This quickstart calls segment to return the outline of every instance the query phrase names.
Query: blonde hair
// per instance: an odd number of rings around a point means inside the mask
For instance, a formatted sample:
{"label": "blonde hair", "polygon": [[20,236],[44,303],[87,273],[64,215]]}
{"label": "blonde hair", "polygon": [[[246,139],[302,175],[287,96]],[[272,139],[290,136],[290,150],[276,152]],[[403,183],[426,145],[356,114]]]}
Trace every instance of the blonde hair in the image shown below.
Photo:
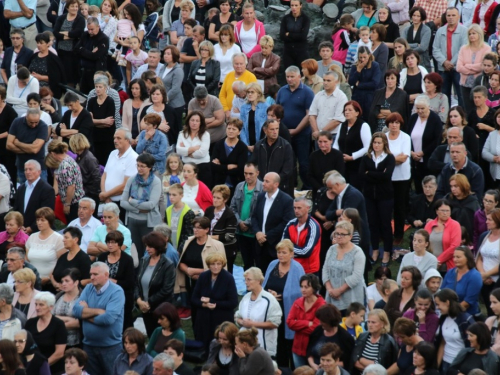
{"label": "blonde hair", "polygon": [[209,51],[210,58],[212,59],[214,56],[215,50],[214,52],[214,47],[211,41],[205,40],[199,44],[199,51],[201,54],[201,48],[203,47],[207,47]]}
{"label": "blonde hair", "polygon": [[[258,95],[258,97],[257,101],[260,102],[264,103],[265,101],[265,97],[260,84],[256,82],[252,82],[247,85],[245,89],[248,94],[248,90],[253,89],[255,90]],[[248,103],[248,98],[247,101]]]}
{"label": "blonde hair", "polygon": [[14,280],[22,281],[22,282],[26,283],[30,282],[31,284],[31,288],[33,291],[35,284],[36,280],[36,276],[34,272],[31,269],[27,268],[22,268],[15,272],[14,272],[13,276]]}
{"label": "blonde hair", "polygon": [[368,314],[369,318],[371,316],[377,316],[384,326],[382,329],[382,334],[386,334],[390,332],[390,323],[387,315],[385,311],[381,309],[372,309]]}
{"label": "blonde hair", "polygon": [[274,41],[272,37],[268,35],[264,35],[260,40],[259,44],[262,48],[264,46],[268,46],[272,48],[274,47]]}
{"label": "blonde hair", "polygon": [[90,144],[87,138],[84,134],[80,133],[77,133],[70,137],[69,144],[69,145],[73,153],[79,154],[88,149],[90,149]]}
{"label": "blonde hair", "polygon": [[207,265],[208,266],[216,262],[220,262],[222,263],[222,267],[225,267],[227,263],[226,257],[219,253],[214,253],[210,254],[206,257],[205,262]]}
{"label": "blonde hair", "polygon": [[22,227],[24,223],[24,218],[22,214],[20,212],[16,211],[9,211],[4,218],[4,222],[7,223],[8,221],[15,220],[17,225],[20,227]]}
{"label": "blonde hair", "polygon": [[169,161],[174,158],[177,158],[179,163],[178,174],[182,173],[183,165],[183,163],[181,157],[176,153],[172,153],[167,157],[166,162],[166,169],[164,173],[164,176],[167,176],[172,175],[172,171],[169,166]]}
{"label": "blonde hair", "polygon": [[290,239],[285,239],[281,241],[276,245],[276,250],[283,249],[288,249],[292,254],[294,251],[294,246]]}
{"label": "blonde hair", "polygon": [[194,9],[194,5],[192,1],[188,0],[184,0],[180,3],[179,7],[181,10],[187,8],[191,11]]}
{"label": "blonde hair", "polygon": [[244,272],[244,276],[245,278],[248,274],[256,280],[259,281],[261,285],[264,280],[264,277],[262,272],[259,268],[255,267],[251,267]]}
{"label": "blonde hair", "polygon": [[477,24],[472,24],[467,30],[467,45],[470,46],[471,46],[469,37],[468,36],[470,31],[474,31],[479,35],[478,42],[478,46],[481,47],[485,44],[484,39],[484,32],[481,27]]}
{"label": "blonde hair", "polygon": [[346,221],[340,221],[342,222],[337,222],[336,226],[335,224],[335,229],[337,229],[337,228],[346,230],[350,235],[352,235],[354,230],[354,226],[350,222]]}

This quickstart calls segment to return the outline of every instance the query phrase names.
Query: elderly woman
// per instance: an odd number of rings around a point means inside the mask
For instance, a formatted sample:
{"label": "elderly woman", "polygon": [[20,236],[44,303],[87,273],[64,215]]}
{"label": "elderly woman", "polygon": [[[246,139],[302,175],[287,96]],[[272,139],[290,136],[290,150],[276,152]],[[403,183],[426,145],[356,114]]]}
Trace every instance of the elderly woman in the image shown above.
{"label": "elderly woman", "polygon": [[146,153],[152,156],[155,161],[152,172],[158,176],[163,174],[165,172],[166,158],[166,153],[169,143],[166,136],[160,131],[157,130],[162,122],[161,116],[155,113],[149,113],[143,118],[143,122],[145,129],[139,134],[136,148],[136,152],[139,154]]}
{"label": "elderly woman", "polygon": [[23,268],[18,270],[12,275],[14,279],[15,291],[14,297],[12,304],[15,308],[23,313],[26,317],[28,319],[36,317],[35,303],[34,297],[39,291],[35,289],[36,277],[35,273],[30,268]]}
{"label": "elderly woman", "polygon": [[16,332],[20,330],[26,321],[26,317],[18,310],[12,305],[14,296],[13,287],[3,282],[0,286],[0,323],[4,326],[1,335],[0,334],[1,339],[7,339],[12,340]]}
{"label": "elderly woman", "polygon": [[144,235],[143,240],[147,252],[149,256],[142,258],[137,273],[135,292],[134,297],[138,307],[141,311],[149,338],[157,327],[157,320],[152,312],[163,302],[173,302],[175,277],[175,265],[164,256],[166,248],[166,242],[164,236],[157,232],[152,232]]}
{"label": "elderly woman", "polygon": [[421,59],[419,53],[413,50],[407,50],[403,56],[405,67],[400,73],[401,77],[399,85],[399,88],[404,89],[409,97],[409,104],[414,103],[416,97],[427,91],[424,82],[424,77],[426,77],[428,73],[427,69],[423,66],[420,65]]}
{"label": "elderly woman", "polygon": [[394,56],[389,59],[388,65],[388,69],[396,70],[399,74],[405,67],[404,53],[410,48],[406,39],[404,38],[397,38],[393,44],[394,52]]}
{"label": "elderly woman", "polygon": [[356,345],[352,353],[351,358],[354,364],[355,369],[362,371],[368,366],[376,363],[388,368],[397,360],[398,349],[395,341],[389,333],[391,326],[388,318],[384,310],[374,309],[368,313],[368,318],[367,320],[368,332],[361,333],[356,342]]}
{"label": "elderly woman", "polygon": [[298,66],[305,60],[309,58],[307,37],[310,29],[310,19],[302,10],[302,0],[291,0],[289,3],[291,11],[284,16],[281,20],[280,32],[279,36],[284,45],[283,58],[284,67],[285,69],[292,65]]}
{"label": "elderly woman", "polygon": [[49,155],[53,157],[58,167],[54,172],[55,177],[54,188],[57,196],[58,193],[64,206],[64,213],[68,222],[70,222],[78,217],[78,203],[85,195],[83,188],[82,175],[79,167],[77,163],[72,157],[67,154],[69,148],[67,144],[57,140],[54,140],[49,144],[48,149]]}
{"label": "elderly woman", "polygon": [[46,358],[39,352],[30,332],[23,329],[18,331],[13,338],[19,355],[24,366],[27,375],[49,375],[51,374],[49,365]]}
{"label": "elderly woman", "polygon": [[415,294],[420,286],[422,279],[422,275],[418,268],[414,266],[405,266],[401,270],[400,284],[401,288],[393,292],[390,296],[384,308],[392,327],[397,318],[401,317],[408,309],[415,307]]}
{"label": "elderly woman", "polygon": [[462,133],[463,142],[470,153],[474,162],[478,163],[479,153],[479,146],[478,139],[474,130],[471,126],[468,126],[466,112],[461,108],[463,107],[455,106],[449,110],[447,120],[445,124],[445,132],[443,132],[443,144],[447,143],[447,130],[451,127],[456,127],[460,129]]}
{"label": "elderly woman", "polygon": [[428,161],[431,155],[439,143],[442,131],[442,125],[441,120],[438,115],[430,110],[430,102],[428,97],[424,95],[419,95],[415,100],[416,113],[411,116],[409,121],[408,132],[411,138],[412,144],[411,159],[412,157],[412,175],[414,180],[415,188],[417,193],[422,193],[422,189],[420,183],[425,176],[432,174],[428,166]]}
{"label": "elderly woman", "polygon": [[444,198],[449,200],[452,209],[451,218],[457,221],[466,229],[467,233],[473,233],[474,219],[475,214],[480,208],[479,202],[477,196],[473,193],[472,193],[470,184],[466,176],[461,174],[451,175],[449,182],[451,191]]}
{"label": "elderly woman", "polygon": [[266,102],[260,84],[254,82],[247,85],[246,90],[247,94],[246,103],[240,108],[240,119],[243,123],[243,127],[240,138],[248,147],[248,151],[252,153],[256,142],[262,138],[262,128],[267,119],[267,110],[269,106]]}
{"label": "elderly woman", "polygon": [[18,115],[20,117],[26,114],[28,108],[27,101],[27,96],[31,93],[38,93],[40,85],[38,80],[30,74],[30,71],[25,66],[17,69],[16,74],[10,77],[7,85],[6,102],[11,105]]}
{"label": "elderly woman", "polygon": [[235,353],[239,358],[239,375],[263,375],[275,373],[273,360],[271,358],[271,353],[264,347],[267,345],[260,346],[258,337],[261,333],[254,327],[249,327],[249,330],[242,330],[236,335],[235,342]]}
{"label": "elderly woman", "polygon": [[153,168],[155,164],[155,160],[153,156],[147,153],[142,153],[137,158],[137,167],[138,173],[127,180],[120,202],[120,207],[126,210],[125,224],[131,229],[132,242],[136,245],[139,257],[140,259],[144,254],[144,248],[141,241],[142,237],[153,230],[154,226],[162,222],[161,215],[159,211],[159,203],[162,192],[161,183],[160,179],[153,173]]}
{"label": "elderly woman", "polygon": [[238,19],[236,15],[231,11],[231,5],[229,0],[218,0],[218,7],[220,11],[217,15],[213,16],[210,20],[208,32],[208,39],[215,43],[219,41],[220,30],[223,25],[227,24],[236,25]]}
{"label": "elderly woman", "polygon": [[397,281],[401,286],[401,278],[402,270],[407,266],[413,266],[417,267],[422,275],[425,275],[427,271],[432,268],[437,269],[437,258],[432,252],[432,248],[430,242],[430,235],[425,229],[419,229],[414,233],[412,243],[413,247],[413,251],[405,255],[402,260],[397,277]]}
{"label": "elderly woman", "polygon": [[[446,95],[441,92],[441,88],[443,83],[442,77],[438,73],[434,72],[428,74],[424,76],[424,82],[425,90],[424,95],[428,96],[430,103],[430,109],[434,112],[438,114],[442,122],[445,123],[447,119],[449,108],[448,99]],[[416,111],[415,105],[412,112],[413,113],[417,112]]]}
{"label": "elderly woman", "polygon": [[351,14],[355,21],[354,26],[355,27],[354,31],[357,31],[360,27],[365,26],[369,27],[377,22],[378,22],[377,6],[377,2],[373,0],[361,0],[361,9],[357,9],[356,11]]}
{"label": "elderly woman", "polygon": [[7,251],[7,247],[12,243],[24,245],[29,237],[22,229],[24,224],[24,219],[23,215],[19,212],[15,211],[10,211],[4,216],[5,227],[6,231],[0,232],[0,260],[5,262]]}
{"label": "elderly woman", "polygon": [[364,285],[363,274],[365,267],[366,258],[362,249],[351,242],[354,228],[352,224],[348,222],[340,222],[336,224],[333,235],[336,240],[336,244],[330,247],[326,256],[325,263],[322,272],[322,280],[327,292],[326,301],[336,306],[345,316],[345,311],[351,303],[363,299],[364,289]]}
{"label": "elderly woman", "polygon": [[243,53],[249,58],[256,52],[260,52],[260,39],[266,34],[263,23],[256,19],[254,5],[248,2],[243,5],[242,16],[243,14],[243,19],[237,23],[234,29],[235,38],[236,42],[240,44]]}
{"label": "elderly woman", "polygon": [[361,159],[366,153],[369,147],[371,138],[371,133],[369,125],[362,119],[363,111],[359,103],[353,100],[347,102],[344,106],[344,116],[346,121],[341,124],[333,145],[333,148],[338,150],[343,153],[346,171],[345,176],[347,181],[361,191],[363,184],[363,179],[359,172],[359,168],[361,163]]}
{"label": "elderly woman", "polygon": [[385,42],[387,34],[387,28],[382,24],[376,23],[370,27],[370,39],[372,43],[372,47],[371,48],[374,59],[379,65],[381,73],[379,87],[384,87],[385,81],[384,76],[386,72],[389,54],[389,48]]}
{"label": "elderly woman", "polygon": [[144,81],[141,79],[134,79],[129,83],[127,93],[129,97],[123,104],[122,115],[123,113],[122,122],[122,126],[128,129],[132,134],[132,145],[135,146],[140,132],[140,115],[144,108],[149,102],[149,98],[147,88]]}
{"label": "elderly woman", "polygon": [[488,98],[488,90],[483,86],[477,86],[472,89],[471,93],[475,107],[468,113],[467,120],[468,126],[475,130],[479,145],[479,150],[483,150],[486,141],[489,134],[495,130],[495,110],[487,106],[486,102]]}
{"label": "elderly woman", "polygon": [[233,322],[224,322],[215,330],[215,339],[211,342],[207,361],[206,364],[215,364],[220,370],[220,374],[225,375],[234,374],[238,374],[238,357],[235,353],[235,338],[238,333],[238,328]]}
{"label": "elderly woman", "polygon": [[392,182],[392,176],[396,165],[395,156],[390,152],[387,136],[381,132],[377,132],[373,134],[367,153],[362,157],[359,172],[364,179],[363,190],[369,222],[373,260],[375,263],[379,256],[379,246],[380,238],[383,239],[384,246],[382,266],[387,266],[391,258],[392,253],[393,239],[391,223],[394,204],[394,192]]}
{"label": "elderly woman", "polygon": [[67,92],[64,97],[64,103],[68,108],[69,110],[65,112],[60,122],[55,129],[55,133],[62,138],[63,142],[68,143],[73,136],[77,134],[83,134],[88,140],[93,141],[93,132],[94,124],[92,114],[81,105],[79,99],[78,95],[72,92]]}
{"label": "elderly woman", "polygon": [[282,310],[279,303],[273,294],[263,289],[264,276],[258,267],[252,267],[244,272],[245,282],[248,292],[241,300],[238,309],[235,314],[235,322],[239,327],[247,329],[258,329],[258,342],[262,344],[262,348],[267,351],[269,355],[274,356],[277,354],[277,348],[278,328],[282,321]]}
{"label": "elderly woman", "polygon": [[294,332],[287,326],[284,323],[296,299],[300,297],[300,279],[304,274],[303,267],[293,259],[294,251],[294,245],[290,240],[286,239],[276,245],[277,255],[278,259],[271,262],[268,266],[263,284],[263,288],[274,296],[278,302],[282,312],[283,320],[283,324],[279,325],[277,339],[278,346],[277,351],[277,361],[279,366],[290,366],[292,342],[294,338]]}
{"label": "elderly woman", "polygon": [[220,74],[221,70],[219,61],[214,59],[214,45],[209,41],[204,41],[200,43],[199,47],[200,58],[192,62],[189,73],[188,80],[193,89],[198,86],[205,86],[210,95],[218,95],[219,89]]}
{"label": "elderly woman", "polygon": [[318,64],[316,60],[312,59],[305,59],[301,64],[303,76],[301,79],[302,83],[308,87],[316,94],[322,90],[323,90],[323,78],[317,75],[318,68]]}
{"label": "elderly woman", "polygon": [[64,247],[63,240],[63,236],[53,230],[55,219],[55,215],[53,209],[46,207],[36,210],[36,221],[39,232],[32,234],[26,242],[26,256],[28,260],[38,271],[42,280],[42,284],[44,288],[48,287],[50,283],[50,277],[56,264],[58,258],[67,251]]}
{"label": "elderly woman", "polygon": [[222,25],[219,31],[218,40],[219,43],[214,45],[214,59],[220,63],[220,68],[221,70],[220,75],[219,88],[223,83],[227,74],[233,70],[232,57],[236,53],[240,53],[241,49],[235,42],[235,38],[232,25]]}
{"label": "elderly woman", "polygon": [[115,104],[113,99],[109,96],[107,91],[109,84],[108,77],[99,75],[94,78],[95,90],[97,96],[90,98],[87,105],[87,110],[92,113],[94,128],[92,133],[95,155],[101,165],[106,165],[110,153],[115,149],[113,140],[115,129]]}
{"label": "elderly woman", "polygon": [[389,374],[395,373],[406,374],[407,370],[411,368],[413,364],[413,356],[415,348],[417,344],[424,341],[418,334],[417,331],[418,327],[415,321],[403,317],[396,319],[393,330],[394,334],[401,342],[397,359],[398,360],[387,369]]}
{"label": "elderly woman", "polygon": [[118,221],[120,212],[118,205],[115,203],[108,203],[103,206],[102,216],[104,224],[96,229],[87,248],[87,253],[92,256],[97,256],[104,252],[108,251],[108,247],[106,243],[106,236],[109,232],[117,230],[123,234],[124,238],[124,242],[120,249],[124,250],[128,255],[132,255],[130,249],[132,243],[130,230]]}
{"label": "elderly woman", "polygon": [[264,35],[260,41],[261,51],[254,53],[248,62],[247,69],[255,75],[258,80],[264,80],[264,94],[267,94],[270,86],[277,83],[277,75],[279,71],[281,58],[272,52],[274,47],[274,41],[270,35]]}
{"label": "elderly woman", "polygon": [[162,352],[166,343],[173,338],[185,343],[185,333],[182,328],[180,317],[175,306],[168,302],[162,302],[153,312],[157,320],[160,327],[156,328],[149,340],[146,352],[153,357]]}
{"label": "elderly woman", "polygon": [[153,359],[146,351],[146,338],[144,334],[136,328],[131,327],[126,329],[123,335],[123,342],[124,352],[122,353],[115,359],[113,369],[113,375],[119,375],[128,373],[129,371],[133,371],[141,375],[148,375],[153,373]]}
{"label": "elderly woman", "polygon": [[402,35],[408,42],[410,48],[422,56],[422,64],[428,72],[431,70],[429,51],[432,32],[430,28],[424,22],[427,18],[426,12],[421,6],[415,6],[410,10],[411,26],[406,29],[402,34]]}
{"label": "elderly woman", "polygon": [[225,270],[226,260],[223,255],[215,253],[208,255],[205,261],[209,269],[201,273],[195,287],[191,297],[191,304],[197,308],[196,320],[194,323],[194,332],[196,340],[201,341],[208,351],[210,343],[213,339],[213,334],[218,326],[226,321],[232,322],[234,318],[234,310],[238,304],[238,296],[235,281],[231,273]]}
{"label": "elderly woman", "polygon": [[48,360],[52,374],[62,374],[64,370],[64,362],[63,357],[67,342],[67,332],[64,322],[52,314],[51,310],[54,306],[55,302],[55,298],[50,292],[40,292],[35,297],[35,304],[37,317],[31,318],[26,322],[25,329],[32,334],[34,340],[40,351]]}

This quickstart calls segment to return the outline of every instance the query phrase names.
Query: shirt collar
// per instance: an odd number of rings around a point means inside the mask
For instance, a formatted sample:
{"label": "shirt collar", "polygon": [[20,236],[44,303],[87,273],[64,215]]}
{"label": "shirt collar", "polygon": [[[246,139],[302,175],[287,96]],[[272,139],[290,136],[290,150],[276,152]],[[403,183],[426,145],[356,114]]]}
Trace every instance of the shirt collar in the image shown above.
{"label": "shirt collar", "polygon": [[40,179],[40,177],[38,177],[31,185],[28,180],[26,180],[25,185],[26,187],[30,188],[34,188],[36,186]]}
{"label": "shirt collar", "polygon": [[346,190],[349,185],[350,184],[346,184],[346,187],[339,193],[338,197],[341,199],[342,199],[344,194],[345,194]]}
{"label": "shirt collar", "polygon": [[452,169],[456,171],[458,171],[466,168],[468,164],[468,157],[466,157],[466,160],[462,168],[460,169],[456,169],[452,161],[450,164]]}
{"label": "shirt collar", "polygon": [[103,294],[106,291],[110,284],[110,281],[108,280],[99,291],[96,288],[96,294],[99,295]]}
{"label": "shirt collar", "polygon": [[269,197],[267,192],[266,194],[266,199],[273,200],[275,199],[279,192],[279,189],[277,189],[275,193],[270,197]]}

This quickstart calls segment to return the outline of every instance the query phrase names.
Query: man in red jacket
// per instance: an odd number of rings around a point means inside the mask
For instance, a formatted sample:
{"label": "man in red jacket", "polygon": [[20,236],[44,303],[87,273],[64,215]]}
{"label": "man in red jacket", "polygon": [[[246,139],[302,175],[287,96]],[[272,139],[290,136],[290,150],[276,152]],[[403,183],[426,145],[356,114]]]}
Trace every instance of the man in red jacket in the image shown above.
{"label": "man in red jacket", "polygon": [[312,202],[304,197],[299,197],[294,200],[294,208],[295,218],[288,222],[284,230],[283,239],[288,239],[292,241],[294,245],[294,259],[302,265],[306,274],[317,273],[320,269],[320,262],[319,258],[321,243],[321,228],[319,224],[309,213],[312,206]]}

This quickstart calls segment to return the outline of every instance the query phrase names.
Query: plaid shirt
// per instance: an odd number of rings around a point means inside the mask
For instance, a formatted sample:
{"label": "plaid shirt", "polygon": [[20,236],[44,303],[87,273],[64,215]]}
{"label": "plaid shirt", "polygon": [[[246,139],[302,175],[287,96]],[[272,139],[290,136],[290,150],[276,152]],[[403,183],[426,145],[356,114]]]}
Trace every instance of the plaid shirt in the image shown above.
{"label": "plaid shirt", "polygon": [[414,6],[415,7],[420,6],[425,10],[427,18],[424,22],[425,23],[432,21],[439,17],[446,12],[448,5],[447,0],[416,0]]}

